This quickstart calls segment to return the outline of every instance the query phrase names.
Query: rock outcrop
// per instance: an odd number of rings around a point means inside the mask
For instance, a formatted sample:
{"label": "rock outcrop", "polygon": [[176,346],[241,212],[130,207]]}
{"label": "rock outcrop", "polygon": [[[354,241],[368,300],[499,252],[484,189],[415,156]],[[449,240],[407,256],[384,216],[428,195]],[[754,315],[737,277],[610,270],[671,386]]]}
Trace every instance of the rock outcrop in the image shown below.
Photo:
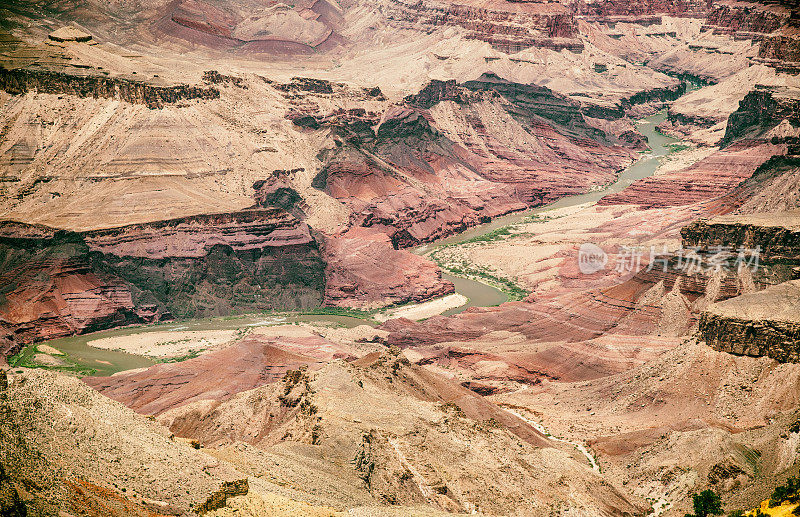
{"label": "rock outcrop", "polygon": [[439,268],[429,260],[404,250],[394,250],[389,235],[369,229],[357,227],[342,235],[332,236],[326,240],[324,255],[326,270],[325,304],[361,308],[373,308],[402,303],[422,301],[454,292],[454,287],[451,282],[443,280]]}
{"label": "rock outcrop", "polygon": [[488,42],[495,48],[504,52],[512,53],[532,47],[542,47],[556,50],[567,49],[575,51],[583,50],[583,42],[577,38],[578,33],[576,21],[570,9],[558,3],[536,3],[504,1],[488,5],[484,3],[467,0],[459,3],[430,1],[414,2],[392,0],[389,21],[399,27],[421,27],[431,31],[443,26],[457,26],[468,30],[467,37]]}
{"label": "rock outcrop", "polygon": [[756,293],[747,294],[711,305],[701,316],[699,330],[703,340],[714,349],[732,354],[771,358],[781,362],[800,362],[800,281],[788,281]]}
{"label": "rock outcrop", "polygon": [[175,5],[168,19],[162,21],[159,28],[168,35],[194,42],[201,42],[213,47],[235,49],[245,53],[307,54],[319,50],[329,50],[344,41],[335,31],[341,23],[341,8],[337,5],[324,0],[303,2],[291,5],[279,4],[266,9],[258,9],[248,5],[219,5],[201,0],[188,0]]}
{"label": "rock outcrop", "polygon": [[73,26],[64,26],[50,33],[47,37],[51,40],[59,42],[68,42],[72,41],[77,42],[87,42],[92,40],[92,36]]}
{"label": "rock outcrop", "polygon": [[[613,180],[614,174],[630,161],[635,152],[627,147],[629,143],[598,128],[582,111],[580,104],[545,88],[508,82],[492,74],[461,84],[431,82],[419,95],[407,96],[407,104],[388,108],[381,117],[362,112],[290,114],[295,124],[312,129],[331,127],[338,137],[336,147],[322,153],[325,165],[312,184],[349,206],[352,226],[365,226],[389,234],[395,247],[406,247],[440,238],[509,212],[552,201],[569,194],[584,192]],[[518,137],[508,138],[509,131],[518,131]]]}
{"label": "rock outcrop", "polygon": [[89,232],[68,232],[45,227],[8,222],[0,226],[0,243],[5,267],[0,279],[2,326],[4,334],[16,342],[26,343],[132,323],[151,322],[174,316],[225,314],[237,311],[278,308],[291,309],[317,306],[321,303],[325,284],[322,257],[306,226],[282,210],[273,208],[184,218]]}
{"label": "rock outcrop", "polygon": [[219,98],[220,94],[219,90],[213,87],[194,86],[185,84],[170,86],[163,86],[121,77],[107,77],[91,72],[84,74],[78,72],[68,73],[40,68],[16,68],[8,69],[0,66],[0,89],[14,95],[19,95],[31,91],[42,93],[74,95],[80,97],[109,98],[137,104],[143,104],[151,109],[158,109],[167,104],[173,104],[192,99],[206,100]]}
{"label": "rock outcrop", "polygon": [[760,260],[790,265],[795,264],[800,265],[800,210],[786,212],[720,216],[707,220],[700,220],[681,229],[684,246],[695,246],[707,251],[716,246],[726,246],[735,249],[739,248],[760,249]]}
{"label": "rock outcrop", "polygon": [[620,192],[606,196],[599,201],[600,205],[635,204],[646,207],[684,206],[703,201],[708,201],[728,193],[743,181],[747,180],[765,162],[774,155],[785,153],[785,145],[776,144],[757,142],[741,142],[714,153],[684,169],[655,175],[639,180]]}
{"label": "rock outcrop", "polygon": [[202,215],[108,229],[82,233],[90,251],[121,257],[131,257],[153,259],[180,258],[199,258],[207,255],[213,246],[225,246],[236,252],[260,250],[269,247],[296,246],[306,246],[313,243],[308,227],[280,208],[266,208],[230,213]]}
{"label": "rock outcrop", "polygon": [[643,23],[658,21],[659,17],[654,15],[666,15],[692,17],[701,17],[705,15],[711,2],[704,0],[683,1],[679,0],[647,0],[643,1],[629,0],[616,0],[590,1],[582,0],[575,3],[575,9],[578,14],[595,18],[606,19],[610,21],[626,21]]}
{"label": "rock outcrop", "polygon": [[724,138],[721,143],[725,146],[742,139],[759,139],[785,120],[795,128],[800,127],[800,93],[796,88],[756,85],[755,89],[747,94],[740,103],[738,109],[729,116]]}

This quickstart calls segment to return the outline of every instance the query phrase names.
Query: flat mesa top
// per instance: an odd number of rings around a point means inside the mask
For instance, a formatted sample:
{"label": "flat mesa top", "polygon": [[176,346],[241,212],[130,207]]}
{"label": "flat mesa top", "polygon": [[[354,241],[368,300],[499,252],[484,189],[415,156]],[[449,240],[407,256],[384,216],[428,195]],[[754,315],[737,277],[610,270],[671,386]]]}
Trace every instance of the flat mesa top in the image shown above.
{"label": "flat mesa top", "polygon": [[738,224],[751,225],[765,227],[782,227],[794,231],[800,231],[800,210],[791,210],[782,212],[719,216],[709,219],[707,224]]}
{"label": "flat mesa top", "polygon": [[743,295],[712,304],[708,309],[710,313],[725,317],[735,317],[740,319],[759,320],[782,321],[795,323],[800,322],[800,281],[796,280],[782,283],[757,292]]}
{"label": "flat mesa top", "polygon": [[89,41],[93,38],[91,35],[71,26],[64,26],[49,34],[49,38],[54,41],[65,42],[69,41],[84,42]]}

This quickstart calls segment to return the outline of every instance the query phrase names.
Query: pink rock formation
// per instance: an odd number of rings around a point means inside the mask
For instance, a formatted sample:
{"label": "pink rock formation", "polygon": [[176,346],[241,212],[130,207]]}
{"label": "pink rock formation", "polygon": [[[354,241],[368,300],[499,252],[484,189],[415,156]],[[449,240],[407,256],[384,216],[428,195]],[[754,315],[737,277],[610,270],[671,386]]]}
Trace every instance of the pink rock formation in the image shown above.
{"label": "pink rock formation", "polygon": [[388,235],[371,229],[356,227],[344,234],[330,237],[326,240],[324,254],[326,269],[325,303],[331,305],[365,308],[377,307],[415,301],[422,301],[454,292],[453,283],[442,279],[441,272],[436,265],[424,258],[403,250],[395,250]]}
{"label": "pink rock formation", "polygon": [[224,401],[237,393],[280,380],[287,371],[304,365],[315,367],[336,357],[348,357],[347,352],[320,338],[269,338],[254,334],[232,346],[178,363],[158,364],[144,371],[123,373],[110,377],[88,377],[84,379],[86,383],[107,396],[122,403],[140,413],[156,415],[176,407],[198,400]]}
{"label": "pink rock formation", "polygon": [[140,257],[152,259],[160,259],[170,257],[188,257],[197,258],[205,256],[213,245],[228,245],[235,251],[255,250],[268,247],[308,245],[313,242],[307,226],[279,208],[269,208],[221,214],[203,215],[89,232],[85,233],[85,239],[91,250],[123,257]]}
{"label": "pink rock formation", "polygon": [[600,205],[635,204],[644,207],[661,207],[690,205],[698,202],[711,200],[726,193],[751,176],[758,166],[774,155],[785,153],[785,146],[768,144],[760,142],[741,142],[718,152],[685,169],[676,172],[653,176],[638,181],[619,193],[609,195],[600,200]]}
{"label": "pink rock formation", "polygon": [[488,42],[501,51],[512,53],[534,46],[543,48],[579,50],[583,49],[583,43],[577,38],[578,32],[576,22],[569,8],[559,3],[518,2],[501,0],[489,3],[472,0],[462,0],[458,2],[420,2],[414,3],[395,0],[391,6],[390,20],[396,25],[403,28],[423,25],[431,30],[443,26],[459,26],[468,30],[468,37]]}

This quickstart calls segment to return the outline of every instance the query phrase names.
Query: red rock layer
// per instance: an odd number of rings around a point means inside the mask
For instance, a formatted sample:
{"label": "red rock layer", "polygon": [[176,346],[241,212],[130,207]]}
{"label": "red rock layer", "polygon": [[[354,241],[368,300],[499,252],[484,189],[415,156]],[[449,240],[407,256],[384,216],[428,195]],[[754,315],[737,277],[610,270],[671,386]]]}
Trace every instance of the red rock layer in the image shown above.
{"label": "red rock layer", "polygon": [[[605,288],[591,288],[592,279],[585,276],[572,280],[575,254],[565,261],[564,272],[560,277],[561,287],[522,302],[507,303],[495,308],[473,308],[453,317],[436,317],[417,323],[402,319],[388,321],[381,327],[390,332],[387,342],[412,350],[416,362],[460,370],[473,379],[496,382],[507,380],[534,383],[546,378],[573,382],[614,374],[644,363],[674,347],[679,340],[675,337],[685,334],[697,321],[697,303],[736,297],[746,290],[746,283],[732,270],[724,274],[714,273],[707,261],[701,263],[702,270],[686,271],[673,258],[665,272],[659,262],[653,269],[644,268],[628,279]],[[753,279],[756,289],[769,285],[772,273]]]}
{"label": "red rock layer", "polygon": [[401,303],[422,301],[454,292],[453,283],[442,279],[441,272],[436,265],[424,258],[406,251],[393,249],[389,235],[369,229],[356,227],[342,235],[330,237],[326,240],[324,255],[326,270],[325,304],[332,305],[365,308]]}
{"label": "red rock layer", "polygon": [[[197,216],[81,233],[11,222],[0,222],[0,253],[3,263],[0,279],[0,337],[18,343],[27,343],[133,323],[151,322],[177,315],[186,317],[203,315],[208,311],[215,315],[248,309],[299,308],[321,304],[324,287],[324,264],[306,225],[279,208],[270,208],[231,213]],[[15,347],[4,347],[8,353]]]}
{"label": "red rock layer", "polygon": [[83,380],[100,392],[142,414],[158,415],[170,409],[198,400],[224,401],[237,393],[280,380],[287,371],[304,365],[317,366],[336,357],[347,357],[347,353],[337,349],[321,338],[287,338],[273,339],[255,335],[246,338],[235,345],[182,362],[159,364],[145,370],[119,374],[109,377],[88,377]]}
{"label": "red rock layer", "polygon": [[790,12],[776,5],[768,6],[765,2],[727,1],[716,1],[713,8],[708,14],[706,22],[707,28],[712,28],[719,32],[771,33],[781,27],[789,20]]}
{"label": "red rock layer", "polygon": [[458,26],[469,30],[468,37],[488,42],[498,49],[505,52],[516,52],[531,47],[578,50],[583,49],[583,44],[577,37],[578,32],[574,17],[568,8],[558,3],[536,3],[505,1],[495,2],[489,7],[486,3],[465,1],[457,2],[439,2],[429,1],[410,3],[398,0],[394,0],[388,19],[394,24],[403,28],[422,27],[432,30],[442,26]]}
{"label": "red rock layer", "polygon": [[800,92],[795,88],[757,85],[740,101],[738,109],[729,116],[725,134],[721,144],[728,145],[738,140],[764,138],[765,134],[786,119],[796,127],[800,122]]}
{"label": "red rock layer", "polygon": [[[634,151],[608,141],[614,138],[590,124],[580,111],[580,106],[546,89],[508,83],[494,76],[486,76],[480,81],[472,81],[459,91],[469,99],[451,106],[458,121],[440,128],[431,110],[406,105],[389,108],[380,119],[377,131],[372,131],[370,115],[345,114],[334,121],[331,117],[314,114],[294,117],[295,124],[313,128],[330,123],[342,139],[337,148],[328,151],[325,168],[315,181],[315,185],[350,206],[352,225],[370,227],[389,234],[395,246],[406,247],[437,239],[506,213],[541,204],[612,182],[617,172],[630,162]],[[433,106],[450,94],[425,90],[423,96],[411,98],[410,102]],[[513,143],[498,132],[496,116],[520,131],[520,138]],[[524,119],[523,123],[516,122],[513,117]]]}
{"label": "red rock layer", "polygon": [[50,339],[122,324],[158,319],[158,312],[149,307],[136,308],[132,300],[131,292],[125,284],[113,276],[100,274],[93,271],[85,257],[75,257],[65,253],[65,256],[39,257],[33,262],[4,271],[0,276],[0,289],[14,287],[4,293],[4,300],[0,308],[0,328],[16,343],[27,343]]}
{"label": "red rock layer", "polygon": [[603,197],[599,205],[634,204],[649,208],[688,205],[713,199],[726,193],[751,176],[758,167],[773,155],[785,153],[785,146],[768,144],[759,142],[740,142],[716,153],[683,170],[649,177],[636,182],[621,192]]}
{"label": "red rock layer", "polygon": [[711,0],[647,0],[643,1],[635,0],[613,0],[591,1],[582,0],[574,4],[575,12],[581,15],[595,17],[639,17],[656,14],[664,14],[676,16],[690,16],[699,17],[704,15],[711,4]]}
{"label": "red rock layer", "polygon": [[313,242],[307,226],[279,208],[270,208],[220,214],[202,215],[88,232],[84,234],[86,242],[92,251],[121,256],[160,259],[171,257],[203,257],[213,245],[228,245],[235,251],[255,250],[267,247],[307,245]]}
{"label": "red rock layer", "polygon": [[[237,37],[236,33],[237,27],[243,22],[254,22],[265,15],[260,10],[242,11],[242,6],[235,5],[218,7],[202,0],[186,0],[175,5],[171,13],[157,24],[160,30],[171,36],[187,40],[193,43],[220,48],[237,49],[245,53],[294,54],[305,54],[328,50],[346,41],[334,31],[333,27],[338,25],[341,18],[340,9],[323,0],[304,0],[293,4],[286,12],[296,13],[295,24],[303,23],[299,20],[313,20],[323,25],[325,29],[312,40],[303,39],[302,33],[296,36],[289,31],[284,35],[271,34],[267,28],[257,31],[253,37]],[[295,32],[301,32],[303,26],[297,26]]]}

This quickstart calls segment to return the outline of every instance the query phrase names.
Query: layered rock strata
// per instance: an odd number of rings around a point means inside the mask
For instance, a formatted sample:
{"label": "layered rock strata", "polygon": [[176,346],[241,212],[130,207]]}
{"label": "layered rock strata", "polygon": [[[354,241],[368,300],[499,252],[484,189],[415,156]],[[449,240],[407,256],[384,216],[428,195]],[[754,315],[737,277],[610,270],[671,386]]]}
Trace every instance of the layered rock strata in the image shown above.
{"label": "layered rock strata", "polygon": [[697,246],[707,250],[717,246],[740,247],[754,249],[758,247],[761,260],[789,264],[800,263],[800,210],[786,212],[740,215],[719,216],[711,219],[698,221],[683,228],[681,234],[685,246]]}
{"label": "layered rock strata", "polygon": [[645,207],[683,206],[710,200],[728,193],[743,181],[747,180],[763,163],[776,154],[784,154],[786,147],[780,144],[757,142],[741,142],[714,153],[686,168],[677,171],[654,175],[638,181],[620,192],[606,196],[600,200],[599,205],[636,204]]}
{"label": "layered rock strata", "polygon": [[[366,226],[388,234],[396,247],[405,247],[440,238],[508,212],[534,206],[613,181],[614,174],[629,162],[639,141],[607,133],[581,112],[580,104],[544,88],[507,82],[492,74],[484,74],[480,79],[462,84],[432,82],[417,95],[408,97],[405,105],[391,107],[379,117],[365,112],[291,114],[295,124],[312,130],[330,126],[337,136],[335,148],[322,153],[325,165],[312,184],[349,206],[351,226]],[[520,137],[508,139],[508,131],[517,131]]]}
{"label": "layered rock strata", "polygon": [[381,307],[397,303],[422,301],[455,292],[451,282],[442,279],[441,272],[435,264],[428,260],[405,250],[394,250],[389,235],[364,228],[357,227],[340,236],[329,238],[326,242],[324,253],[326,273],[325,303],[331,305],[365,308]]}
{"label": "layered rock strata", "polygon": [[495,48],[504,52],[512,53],[532,47],[542,47],[557,50],[566,49],[578,51],[583,50],[583,42],[577,38],[578,33],[576,21],[568,8],[558,3],[535,3],[504,1],[488,6],[482,3],[466,1],[462,3],[438,2],[429,1],[413,3],[396,0],[392,0],[389,16],[390,22],[401,27],[420,27],[431,31],[442,26],[457,26],[468,30],[467,37],[488,42]]}
{"label": "layered rock strata", "polygon": [[219,98],[220,94],[219,90],[213,87],[194,86],[185,84],[170,86],[162,86],[120,77],[105,77],[92,72],[82,74],[79,70],[72,73],[34,68],[15,68],[9,69],[0,67],[0,89],[14,95],[35,91],[41,93],[74,95],[80,97],[109,98],[137,104],[142,104],[152,109],[158,109],[167,104],[173,104],[192,99],[210,100]]}
{"label": "layered rock strata", "polygon": [[324,264],[307,226],[280,209],[273,208],[185,218],[82,233],[8,222],[0,226],[0,235],[5,267],[0,279],[2,325],[4,333],[14,341],[25,343],[131,323],[156,321],[176,315],[184,317],[223,314],[243,310],[304,308],[320,305],[324,289]]}
{"label": "layered rock strata", "polygon": [[729,116],[722,145],[728,145],[737,140],[763,138],[771,130],[784,121],[794,128],[800,127],[800,93],[797,88],[756,85],[755,89],[747,94],[740,103],[738,109]]}
{"label": "layered rock strata", "polygon": [[704,341],[714,349],[732,354],[771,358],[781,362],[800,362],[800,281],[788,281],[756,293],[747,294],[712,305],[701,315],[699,330]]}

